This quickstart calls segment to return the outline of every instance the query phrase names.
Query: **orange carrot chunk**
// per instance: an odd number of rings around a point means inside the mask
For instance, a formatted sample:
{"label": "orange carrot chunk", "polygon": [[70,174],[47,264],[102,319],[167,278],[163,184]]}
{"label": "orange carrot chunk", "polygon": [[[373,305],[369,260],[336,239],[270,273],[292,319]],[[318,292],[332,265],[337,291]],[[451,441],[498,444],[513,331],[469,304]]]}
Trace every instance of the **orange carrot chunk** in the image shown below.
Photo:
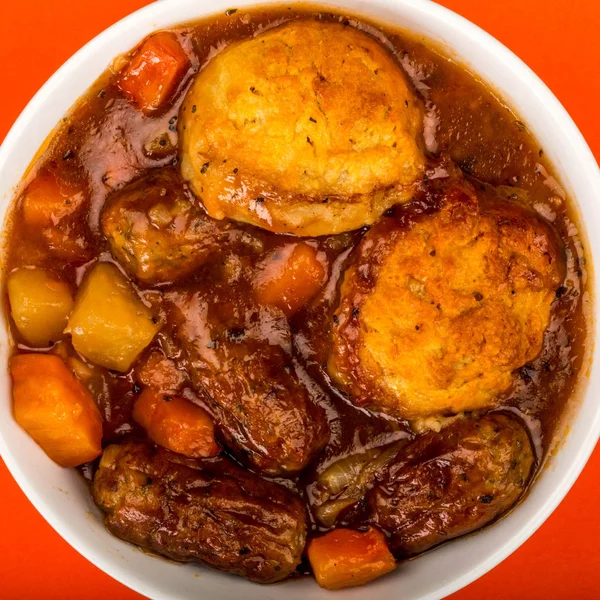
{"label": "orange carrot chunk", "polygon": [[271,253],[262,264],[255,280],[255,292],[257,299],[260,303],[279,307],[289,317],[315,296],[324,283],[326,275],[326,268],[323,261],[318,255],[317,250],[307,243],[297,243],[280,248]]}
{"label": "orange carrot chunk", "polygon": [[63,188],[52,174],[46,173],[35,178],[26,189],[22,201],[22,212],[24,221],[31,227],[38,229],[55,226],[64,218],[73,214],[83,204],[84,194],[79,190]]}
{"label": "orange carrot chunk", "polygon": [[87,391],[58,356],[42,354],[23,354],[14,356],[11,360],[10,367],[13,383],[13,406],[15,419],[39,445],[50,458],[60,465],[66,467],[73,467],[92,460],[101,454],[102,426],[102,418],[94,401]]}
{"label": "orange carrot chunk", "polygon": [[172,32],[160,32],[147,39],[141,46],[122,73],[118,81],[118,86],[128,99],[140,107],[144,112],[148,113],[158,109],[166,104],[179,84],[189,65],[188,58]]}
{"label": "orange carrot chunk", "polygon": [[214,426],[210,417],[204,410],[182,397],[166,395],[147,388],[134,403],[133,418],[145,429],[150,439],[157,444],[174,452],[190,457],[195,458],[216,456],[219,452],[219,448],[215,441],[214,432]]}
{"label": "orange carrot chunk", "polygon": [[21,208],[23,220],[30,230],[30,239],[43,240],[47,250],[52,254],[70,262],[84,263],[91,257],[85,234],[76,222],[77,213],[85,202],[86,196],[83,190],[75,184],[68,183],[57,179],[54,175],[48,172],[42,172],[27,187],[21,199]]}
{"label": "orange carrot chunk", "polygon": [[318,583],[323,588],[332,590],[363,585],[394,570],[396,566],[395,560],[388,548],[384,535],[375,528],[370,528],[365,532],[339,528],[332,531],[324,536],[313,539],[308,545],[308,557]]}

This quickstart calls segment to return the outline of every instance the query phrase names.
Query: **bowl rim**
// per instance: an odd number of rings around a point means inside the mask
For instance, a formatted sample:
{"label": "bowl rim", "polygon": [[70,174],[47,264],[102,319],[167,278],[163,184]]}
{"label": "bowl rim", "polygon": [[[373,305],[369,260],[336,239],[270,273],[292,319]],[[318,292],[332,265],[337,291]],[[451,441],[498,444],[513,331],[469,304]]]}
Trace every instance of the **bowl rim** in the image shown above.
{"label": "bowl rim", "polygon": [[[353,14],[369,16],[371,7],[402,5],[436,19],[442,19],[448,27],[458,29],[473,42],[474,46],[483,45],[495,53],[505,66],[519,76],[522,81],[553,114],[559,127],[568,135],[586,174],[600,190],[600,171],[591,150],[569,114],[539,77],[516,55],[484,30],[456,13],[430,0],[371,0],[363,3],[365,8],[347,7]],[[105,49],[125,30],[131,29],[148,17],[155,16],[157,20],[156,30],[177,23],[166,17],[168,6],[191,4],[192,0],[169,0],[169,2],[154,2],[126,16],[100,33],[69,58],[45,83],[32,98],[11,127],[0,147],[0,176],[4,172],[9,156],[19,144],[19,140],[27,131],[31,120],[44,106],[58,88],[68,81],[74,69],[85,64],[93,55],[106,53]],[[431,600],[449,595],[472,582],[497,565],[515,550],[540,527],[566,495],[584,467],[600,436],[600,405],[591,419],[584,426],[584,434],[577,444],[574,459],[563,472],[558,485],[540,504],[537,512],[520,531],[508,538],[489,556],[468,569],[461,575],[440,585],[434,592],[419,596],[420,600]],[[6,442],[0,425],[0,454],[15,480],[36,509],[61,537],[87,559],[107,574],[133,590],[150,597],[167,597],[136,573],[131,572],[126,564],[107,559],[94,544],[86,543],[67,519],[57,514],[46,504],[43,491],[34,485],[21,469],[18,458]],[[243,7],[277,4],[298,4],[296,0],[285,1],[279,0],[241,0],[232,4]],[[343,9],[346,0],[316,0],[316,5],[328,5]],[[587,333],[593,346],[599,326],[595,318]],[[198,18],[216,14],[216,9],[207,10],[204,4],[198,3]],[[588,287],[598,292],[598,281]],[[106,54],[106,64],[115,57]],[[593,244],[587,244],[588,254]],[[593,367],[592,374],[600,369]]]}

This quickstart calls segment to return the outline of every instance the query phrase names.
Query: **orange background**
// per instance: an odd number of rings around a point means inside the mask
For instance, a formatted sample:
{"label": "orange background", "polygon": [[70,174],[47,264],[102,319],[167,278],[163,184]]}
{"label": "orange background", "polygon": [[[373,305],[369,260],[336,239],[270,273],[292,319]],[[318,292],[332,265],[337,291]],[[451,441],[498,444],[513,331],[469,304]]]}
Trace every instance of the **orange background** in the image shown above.
{"label": "orange background", "polygon": [[[598,159],[600,155],[600,122],[597,105],[600,94],[600,0],[439,0],[445,5],[475,22],[500,40],[528,63],[550,87],[574,118]],[[600,598],[600,445],[582,475],[563,503],[535,535],[510,557],[491,572],[452,597],[456,600],[555,600],[588,600]],[[148,2],[144,0],[0,0],[0,140],[37,89],[71,54],[103,29]],[[52,599],[121,600],[141,598],[104,574],[69,547],[40,517],[17,486],[0,459],[0,598],[8,600]]]}

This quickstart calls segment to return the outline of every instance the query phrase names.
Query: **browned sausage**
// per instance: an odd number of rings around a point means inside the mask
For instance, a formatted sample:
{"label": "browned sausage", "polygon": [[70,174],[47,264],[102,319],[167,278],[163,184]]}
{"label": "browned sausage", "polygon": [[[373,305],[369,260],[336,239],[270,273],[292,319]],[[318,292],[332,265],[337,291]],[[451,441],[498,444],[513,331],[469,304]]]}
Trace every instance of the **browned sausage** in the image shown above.
{"label": "browned sausage", "polygon": [[102,215],[102,230],[109,242],[112,254],[128,273],[141,282],[150,285],[180,280],[205,263],[208,258],[220,252],[225,242],[250,236],[235,228],[234,223],[214,220],[194,205],[193,197],[175,171],[170,169],[161,169],[136,180],[111,196]]}
{"label": "browned sausage", "polygon": [[534,462],[533,449],[526,430],[515,417],[497,413],[488,415],[480,419],[468,419],[457,421],[438,433],[425,434],[400,450],[394,460],[381,472],[378,482],[366,497],[368,522],[376,525],[388,533],[391,548],[399,558],[413,556],[445,541],[480,528],[505,512],[515,504],[523,492],[531,475]]}
{"label": "browned sausage", "polygon": [[274,483],[268,482],[237,467],[225,458],[194,460],[142,443],[127,443],[107,447],[94,478],[92,490],[95,502],[106,513],[105,524],[110,532],[122,539],[177,561],[206,563],[212,567],[240,575],[258,583],[272,583],[283,579],[293,572],[300,561],[306,539],[306,519],[304,505],[293,493]]}
{"label": "browned sausage", "polygon": [[328,428],[324,410],[315,403],[313,385],[291,357],[291,333],[284,315],[280,310],[269,307],[257,307],[250,299],[232,296],[232,290],[215,285],[209,290],[187,290],[165,294],[165,299],[170,306],[176,334],[187,358],[185,366],[197,391],[204,395],[228,446],[244,461],[269,474],[285,474],[302,470],[327,442]]}

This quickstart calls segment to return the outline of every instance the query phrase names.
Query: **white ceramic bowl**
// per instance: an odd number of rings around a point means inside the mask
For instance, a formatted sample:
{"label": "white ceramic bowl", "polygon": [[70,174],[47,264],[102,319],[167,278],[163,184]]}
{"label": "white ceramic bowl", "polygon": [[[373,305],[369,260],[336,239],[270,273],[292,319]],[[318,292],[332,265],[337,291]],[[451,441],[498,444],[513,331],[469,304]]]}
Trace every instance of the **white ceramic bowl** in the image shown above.
{"label": "white ceramic bowl", "polygon": [[[333,598],[331,593],[320,589],[312,579],[305,578],[270,587],[260,586],[199,566],[181,565],[145,554],[108,534],[81,478],[73,471],[55,466],[11,418],[9,378],[4,367],[0,372],[0,452],[10,471],[35,507],[65,540],[97,566],[126,585],[149,597],[178,599],[261,600],[285,596],[286,600],[316,600]],[[590,234],[586,255],[600,262],[600,205],[597,196],[600,185],[600,173],[590,150],[568,114],[537,76],[505,47],[471,23],[429,0],[326,0],[322,3],[360,14],[419,33],[441,43],[500,92],[501,96],[513,106],[539,141],[571,197],[576,201],[581,219]],[[478,534],[455,541],[399,567],[395,573],[365,587],[344,591],[344,599],[386,600],[400,595],[405,600],[441,598],[468,584],[503,560],[534,532],[562,500],[580,472],[593,449],[600,432],[600,368],[590,368],[580,397],[568,418],[568,434],[523,503],[506,518]],[[118,54],[127,51],[151,31],[235,7],[254,5],[255,0],[169,0],[153,4],[133,14],[103,32],[71,58],[44,85],[17,120],[0,149],[0,218],[4,217],[15,188],[36,151],[65,112]],[[0,329],[0,364],[5,366],[10,347],[5,327]],[[594,318],[590,325],[591,336],[596,337],[597,326]],[[598,298],[597,284],[591,286]]]}

